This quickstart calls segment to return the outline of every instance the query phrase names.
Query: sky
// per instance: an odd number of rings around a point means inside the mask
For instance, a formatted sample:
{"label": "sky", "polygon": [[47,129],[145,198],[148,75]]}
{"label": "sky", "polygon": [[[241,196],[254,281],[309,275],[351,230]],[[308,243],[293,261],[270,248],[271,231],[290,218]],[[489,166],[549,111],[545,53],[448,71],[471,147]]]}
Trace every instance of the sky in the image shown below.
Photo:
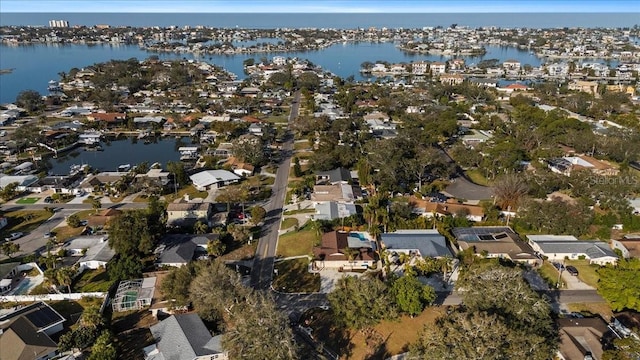
{"label": "sky", "polygon": [[529,13],[562,13],[566,12],[577,13],[584,12],[603,13],[640,13],[640,0],[431,0],[273,0],[104,0],[0,0],[0,12],[5,13],[67,13],[71,12],[86,13],[497,13]]}

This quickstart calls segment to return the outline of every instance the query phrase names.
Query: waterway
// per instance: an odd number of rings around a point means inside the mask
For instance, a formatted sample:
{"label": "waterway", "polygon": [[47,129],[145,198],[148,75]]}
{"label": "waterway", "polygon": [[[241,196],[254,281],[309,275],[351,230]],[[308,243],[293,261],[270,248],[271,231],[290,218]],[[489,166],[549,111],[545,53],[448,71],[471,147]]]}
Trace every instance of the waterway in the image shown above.
{"label": "waterway", "polygon": [[117,171],[118,166],[126,164],[133,166],[146,161],[149,165],[158,162],[166,169],[167,162],[174,161],[179,161],[180,155],[177,149],[182,146],[189,146],[192,142],[189,137],[178,138],[172,137],[155,137],[147,141],[134,138],[126,138],[108,141],[103,141],[99,144],[104,151],[89,151],[83,147],[79,147],[57,158],[49,158],[45,160],[49,169],[49,173],[57,175],[69,175],[71,166],[88,164],[94,169],[101,171]]}
{"label": "waterway", "polygon": [[[270,58],[277,55],[286,57],[307,59],[326,70],[344,78],[354,76],[356,80],[365,80],[359,72],[361,64],[366,61],[410,62],[415,61],[441,61],[452,58],[447,56],[409,53],[399,50],[396,43],[347,42],[335,44],[322,50],[302,52],[244,54],[222,55],[224,54],[201,55],[186,53],[155,53],[142,50],[136,45],[128,45],[106,44],[102,45],[48,44],[21,46],[0,45],[0,63],[2,68],[14,69],[12,73],[0,75],[0,103],[13,102],[20,91],[31,89],[38,91],[42,94],[47,94],[48,80],[58,80],[60,72],[67,72],[72,68],[81,68],[114,59],[123,60],[134,58],[142,60],[156,54],[162,59],[196,59],[220,66],[243,78],[243,61],[249,58],[259,59],[263,57]],[[541,64],[545,61],[526,50],[512,47],[486,46],[487,53],[482,56],[464,57],[468,64],[476,63],[484,59],[497,59],[502,62],[511,58],[535,67]],[[269,39],[259,39],[244,43],[246,47],[258,42],[265,42]],[[611,62],[611,66],[616,66],[616,62]]]}

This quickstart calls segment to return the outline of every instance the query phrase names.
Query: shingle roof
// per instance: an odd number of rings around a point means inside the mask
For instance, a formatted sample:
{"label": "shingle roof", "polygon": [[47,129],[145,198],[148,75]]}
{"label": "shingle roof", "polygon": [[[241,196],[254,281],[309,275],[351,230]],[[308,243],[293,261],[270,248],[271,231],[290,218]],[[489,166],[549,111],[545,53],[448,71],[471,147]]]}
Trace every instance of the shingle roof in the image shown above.
{"label": "shingle roof", "polygon": [[57,346],[45,332],[38,332],[36,327],[25,317],[18,317],[0,337],[0,346],[2,359],[11,360],[29,360],[47,355],[56,350]]}
{"label": "shingle roof", "polygon": [[344,168],[340,167],[329,171],[319,172],[315,175],[318,177],[327,177],[330,184],[331,183],[344,182],[348,182],[352,180],[349,169]]}
{"label": "shingle roof", "polygon": [[151,327],[150,329],[154,337],[158,342],[158,348],[166,360],[192,360],[196,357],[220,353],[220,348],[219,339],[213,338],[204,324],[197,314],[186,314],[174,315]]}
{"label": "shingle roof", "polygon": [[399,230],[393,233],[385,233],[381,234],[382,241],[385,247],[390,250],[419,250],[421,257],[441,257],[452,256],[451,250],[447,247],[445,237],[438,233],[437,230]]}
{"label": "shingle roof", "polygon": [[241,179],[237,175],[229,171],[223,170],[206,170],[201,172],[194,174],[190,176],[191,181],[196,185],[203,187],[205,187],[218,182],[235,181]]}

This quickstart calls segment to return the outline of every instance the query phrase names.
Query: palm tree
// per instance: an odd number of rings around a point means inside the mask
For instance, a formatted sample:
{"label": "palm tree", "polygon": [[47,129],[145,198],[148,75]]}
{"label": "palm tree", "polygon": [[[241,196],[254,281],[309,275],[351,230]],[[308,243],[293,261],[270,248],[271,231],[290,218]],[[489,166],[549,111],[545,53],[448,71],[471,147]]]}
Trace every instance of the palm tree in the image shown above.
{"label": "palm tree", "polygon": [[77,272],[75,268],[71,267],[62,267],[56,271],[56,278],[59,284],[59,285],[67,287],[68,293],[71,293],[70,285],[72,284],[73,280],[74,277]]}
{"label": "palm tree", "polygon": [[507,174],[497,179],[493,187],[494,199],[494,203],[498,205],[502,209],[509,209],[516,211],[524,199],[528,192],[528,187],[524,180],[520,176],[513,174]]}

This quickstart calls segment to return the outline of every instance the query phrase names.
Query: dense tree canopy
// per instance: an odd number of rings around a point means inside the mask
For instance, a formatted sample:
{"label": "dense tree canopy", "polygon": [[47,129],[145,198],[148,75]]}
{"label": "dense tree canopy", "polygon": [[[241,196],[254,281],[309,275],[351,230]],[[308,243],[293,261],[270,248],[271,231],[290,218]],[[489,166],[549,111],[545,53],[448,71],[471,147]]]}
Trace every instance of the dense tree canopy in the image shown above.
{"label": "dense tree canopy", "polygon": [[394,305],[394,300],[388,291],[386,284],[379,280],[375,279],[367,279],[347,276],[338,280],[336,288],[330,293],[328,297],[337,320],[343,325],[349,328],[360,330],[364,328],[373,326],[382,320],[395,318],[398,315]]}
{"label": "dense tree canopy", "polygon": [[598,292],[607,300],[613,311],[621,311],[627,309],[640,311],[640,259],[628,259],[620,260],[616,266],[608,265],[597,270],[600,277],[598,283]]}

